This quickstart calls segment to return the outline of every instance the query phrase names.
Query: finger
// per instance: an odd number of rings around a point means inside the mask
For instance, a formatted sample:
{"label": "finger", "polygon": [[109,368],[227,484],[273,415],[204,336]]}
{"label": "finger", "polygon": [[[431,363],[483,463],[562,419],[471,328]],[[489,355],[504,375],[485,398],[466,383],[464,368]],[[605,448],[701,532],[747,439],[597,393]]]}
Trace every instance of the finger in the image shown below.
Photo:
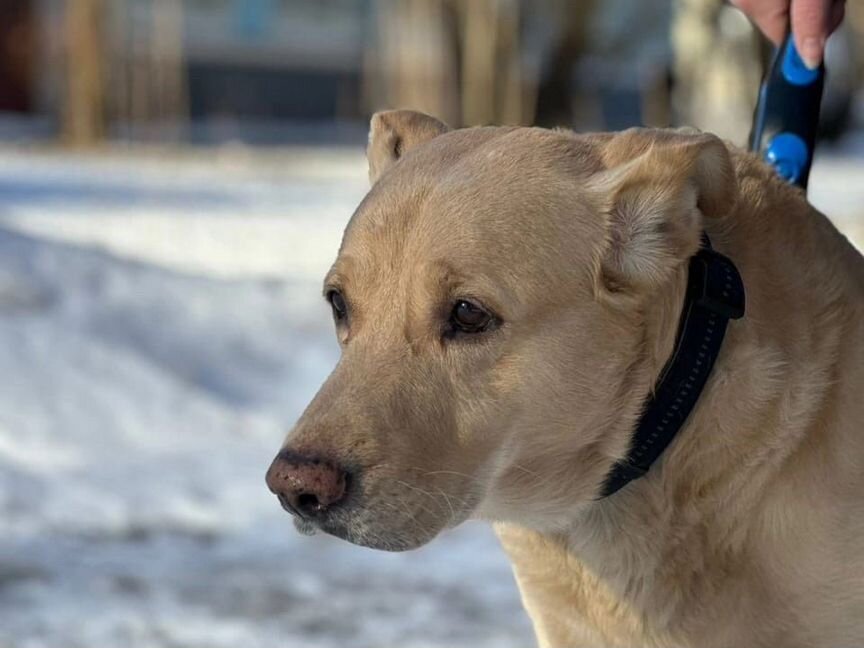
{"label": "finger", "polygon": [[736,6],[752,20],[764,35],[777,45],[781,43],[785,36],[788,29],[788,20],[789,0],[732,0],[732,4]]}
{"label": "finger", "polygon": [[806,66],[811,69],[817,68],[821,63],[824,53],[825,44],[829,31],[832,8],[833,3],[829,0],[792,0],[790,9],[791,17],[791,26],[796,48]]}

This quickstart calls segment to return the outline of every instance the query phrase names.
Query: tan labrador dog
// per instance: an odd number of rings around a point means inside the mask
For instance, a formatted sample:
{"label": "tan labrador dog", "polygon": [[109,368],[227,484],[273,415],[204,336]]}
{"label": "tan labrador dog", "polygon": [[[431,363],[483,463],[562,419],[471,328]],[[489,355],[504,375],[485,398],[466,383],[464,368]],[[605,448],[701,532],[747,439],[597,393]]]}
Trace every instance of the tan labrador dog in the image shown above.
{"label": "tan labrador dog", "polygon": [[[317,528],[358,544],[388,550],[414,549],[470,517],[492,520],[511,560],[541,647],[847,647],[864,645],[864,259],[806,199],[755,157],[697,132],[646,130],[590,135],[530,128],[475,128],[452,131],[430,116],[399,110],[373,116],[368,154],[372,188],[353,216],[323,291],[333,308],[342,359],[289,435],[266,481],[303,529]],[[647,475],[605,499],[597,496],[612,465],[628,453],[635,423],[674,346],[691,258],[703,232],[738,266],[747,290],[747,315],[731,323],[713,372],[686,424]]]}

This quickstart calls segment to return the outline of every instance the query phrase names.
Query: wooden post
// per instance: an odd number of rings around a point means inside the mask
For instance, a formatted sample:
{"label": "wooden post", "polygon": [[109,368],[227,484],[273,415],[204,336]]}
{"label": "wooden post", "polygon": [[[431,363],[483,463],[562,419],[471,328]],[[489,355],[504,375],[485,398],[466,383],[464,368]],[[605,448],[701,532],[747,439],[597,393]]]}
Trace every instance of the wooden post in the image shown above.
{"label": "wooden post", "polygon": [[152,11],[150,46],[150,57],[152,69],[152,82],[150,90],[154,98],[152,120],[159,131],[159,139],[166,141],[176,141],[180,139],[187,121],[188,107],[187,82],[185,68],[183,36],[184,22],[184,10],[182,2],[175,0],[154,0]]}
{"label": "wooden post", "polygon": [[371,108],[410,108],[430,113],[453,125],[459,125],[458,70],[454,49],[451,45],[454,38],[447,17],[447,7],[443,0],[379,0],[375,3],[379,34],[374,55],[367,58],[367,90]]}
{"label": "wooden post", "polygon": [[79,147],[96,145],[105,135],[105,78],[106,52],[104,34],[104,0],[67,0],[67,9],[65,18],[66,54],[64,63],[65,75],[65,88],[63,110],[62,138],[67,145]]}

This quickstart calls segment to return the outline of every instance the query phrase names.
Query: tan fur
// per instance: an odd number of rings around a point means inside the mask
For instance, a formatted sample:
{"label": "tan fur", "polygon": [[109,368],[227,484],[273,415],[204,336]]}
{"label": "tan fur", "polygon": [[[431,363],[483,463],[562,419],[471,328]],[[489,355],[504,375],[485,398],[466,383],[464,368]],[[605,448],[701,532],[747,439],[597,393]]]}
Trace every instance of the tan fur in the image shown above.
{"label": "tan fur", "polygon": [[[325,455],[357,472],[350,501],[326,530],[361,544],[390,550],[416,547],[470,516],[492,520],[510,557],[541,646],[794,647],[864,646],[864,261],[830,223],[756,158],[699,133],[646,130],[594,135],[526,128],[480,128],[450,131],[428,116],[403,111],[373,118],[369,152],[373,188],[353,217],[325,286],[342,290],[350,307],[349,325],[337,327],[343,358],[285,442],[288,448]],[[711,378],[686,426],[648,475],[606,500],[594,500],[611,463],[624,455],[641,408],[672,348],[686,281],[686,260],[697,248],[703,227],[718,250],[735,260],[747,288],[747,315],[731,325]],[[475,298],[501,317],[501,328],[469,338],[448,339],[443,333],[454,299]]]}

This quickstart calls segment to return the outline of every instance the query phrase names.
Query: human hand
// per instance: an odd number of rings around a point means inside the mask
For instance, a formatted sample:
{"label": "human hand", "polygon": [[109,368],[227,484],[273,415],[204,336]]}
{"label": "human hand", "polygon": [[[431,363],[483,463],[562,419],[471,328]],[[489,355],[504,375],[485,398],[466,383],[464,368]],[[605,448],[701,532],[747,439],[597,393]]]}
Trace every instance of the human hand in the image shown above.
{"label": "human hand", "polygon": [[760,30],[772,41],[778,45],[782,42],[789,28],[790,21],[796,48],[803,61],[809,68],[814,69],[821,63],[827,38],[842,22],[845,10],[845,0],[730,0],[736,6],[753,20]]}

